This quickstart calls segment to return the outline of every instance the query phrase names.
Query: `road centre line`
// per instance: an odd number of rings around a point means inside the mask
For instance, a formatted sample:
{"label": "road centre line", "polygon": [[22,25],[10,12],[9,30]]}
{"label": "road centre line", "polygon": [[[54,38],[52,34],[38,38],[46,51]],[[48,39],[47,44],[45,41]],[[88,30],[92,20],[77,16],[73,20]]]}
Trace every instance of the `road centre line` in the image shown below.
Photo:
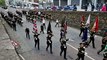
{"label": "road centre line", "polygon": [[[85,52],[85,56],[86,56],[92,60],[96,60],[95,59],[89,56],[87,52]],[[67,45],[76,50],[77,52],[78,50],[78,49],[71,45],[67,43]]]}

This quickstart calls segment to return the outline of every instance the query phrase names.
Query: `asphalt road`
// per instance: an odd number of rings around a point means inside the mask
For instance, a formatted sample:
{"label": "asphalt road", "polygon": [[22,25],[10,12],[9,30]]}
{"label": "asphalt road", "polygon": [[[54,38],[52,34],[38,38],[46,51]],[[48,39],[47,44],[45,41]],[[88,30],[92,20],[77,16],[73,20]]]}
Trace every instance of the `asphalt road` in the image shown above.
{"label": "asphalt road", "polygon": [[[32,30],[33,30],[33,24],[29,22],[28,23],[23,15],[23,19],[24,23],[22,28],[21,26],[17,24],[17,30],[16,32],[10,29],[9,33],[10,32],[12,34],[14,34],[18,36],[18,38],[16,40],[20,43],[21,47],[20,51],[19,52],[23,57],[25,60],[64,60],[62,55],[61,57],[60,54],[60,44],[59,40],[60,36],[60,28],[56,27],[55,26],[55,22],[53,22],[51,23],[52,29],[54,36],[52,37],[53,45],[52,44],[53,48],[53,54],[50,54],[50,53],[46,51],[46,36],[48,35],[44,34],[40,34],[39,39],[40,37],[40,50],[36,49],[34,46],[34,42]],[[77,48],[79,47],[79,43],[83,40],[80,39],[82,38],[78,36],[79,34],[79,30],[71,27],[68,27],[67,34],[67,38],[71,39],[67,42],[67,48],[68,46],[67,51],[67,60],[75,60],[77,57],[77,52],[78,52]],[[102,60],[103,56],[102,53],[99,55],[97,55],[97,51],[100,49],[101,41],[101,37],[97,36],[95,38],[95,43],[96,49],[93,49],[91,44],[87,49],[86,47],[86,51],[85,60]],[[31,37],[30,41],[29,39],[26,39],[25,34],[25,29],[26,27],[30,28],[30,33]],[[38,31],[40,31],[40,28],[41,22],[36,21],[38,22],[37,23]],[[9,8],[9,12],[10,11],[14,12],[15,10],[16,9]],[[48,21],[46,21],[46,26],[48,25]]]}

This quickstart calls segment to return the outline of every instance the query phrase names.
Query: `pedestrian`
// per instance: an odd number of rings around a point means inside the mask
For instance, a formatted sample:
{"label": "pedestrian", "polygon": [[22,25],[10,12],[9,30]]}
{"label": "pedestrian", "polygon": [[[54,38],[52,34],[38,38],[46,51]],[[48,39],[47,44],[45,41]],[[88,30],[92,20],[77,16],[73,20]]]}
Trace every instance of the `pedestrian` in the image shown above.
{"label": "pedestrian", "polygon": [[74,4],[73,9],[73,11],[77,11],[77,7],[76,4]]}
{"label": "pedestrian", "polygon": [[80,27],[80,31],[79,38],[81,35],[84,31],[84,23],[82,21]]}
{"label": "pedestrian", "polygon": [[66,56],[67,47],[66,42],[70,39],[66,39],[66,37],[64,36],[60,39],[61,46],[60,47],[61,51],[60,52],[60,56],[62,56],[63,51],[64,53],[64,59],[67,59]]}
{"label": "pedestrian", "polygon": [[94,43],[95,39],[94,36],[95,38],[95,32],[91,32],[90,34],[90,38],[89,45],[92,41],[92,45],[94,49],[95,47],[95,41]]}
{"label": "pedestrian", "polygon": [[44,33],[43,23],[40,28],[41,28],[40,34],[41,33],[45,34]]}
{"label": "pedestrian", "polygon": [[101,49],[96,53],[98,54],[103,51],[106,45],[107,41],[107,36],[105,38],[104,36],[102,40]]}
{"label": "pedestrian", "polygon": [[55,27],[58,25],[59,28],[59,20],[57,18]]}
{"label": "pedestrian", "polygon": [[91,11],[94,11],[95,7],[94,4],[91,4]]}
{"label": "pedestrian", "polygon": [[88,7],[88,5],[86,3],[85,5],[84,8],[85,6],[85,11],[87,11]]}
{"label": "pedestrian", "polygon": [[41,34],[39,34],[36,32],[35,31],[34,36],[35,48],[36,48],[37,43],[38,45],[38,50],[40,50],[40,40],[38,36]]}
{"label": "pedestrian", "polygon": [[50,32],[47,36],[47,44],[46,51],[48,51],[49,46],[50,48],[50,53],[52,54],[53,53],[52,50],[52,38],[53,34]]}
{"label": "pedestrian", "polygon": [[78,49],[78,55],[77,53],[78,58],[75,60],[81,60],[79,59],[84,60],[85,52],[85,48],[83,43],[80,43],[80,47]]}
{"label": "pedestrian", "polygon": [[101,9],[102,12],[105,12],[106,10],[106,5],[104,3]]}
{"label": "pedestrian", "polygon": [[25,31],[26,35],[27,36],[25,37],[30,39],[30,32],[29,28],[26,28]]}

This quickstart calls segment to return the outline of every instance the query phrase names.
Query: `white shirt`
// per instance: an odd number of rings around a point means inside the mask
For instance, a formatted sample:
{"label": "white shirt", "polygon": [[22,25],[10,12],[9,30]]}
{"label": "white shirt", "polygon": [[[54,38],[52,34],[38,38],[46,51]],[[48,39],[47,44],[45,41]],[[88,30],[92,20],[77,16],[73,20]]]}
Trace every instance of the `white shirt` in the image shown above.
{"label": "white shirt", "polygon": [[45,20],[43,19],[42,23],[45,23]]}
{"label": "white shirt", "polygon": [[58,23],[59,22],[57,18],[56,22]]}
{"label": "white shirt", "polygon": [[39,10],[38,14],[40,15],[41,13]]}

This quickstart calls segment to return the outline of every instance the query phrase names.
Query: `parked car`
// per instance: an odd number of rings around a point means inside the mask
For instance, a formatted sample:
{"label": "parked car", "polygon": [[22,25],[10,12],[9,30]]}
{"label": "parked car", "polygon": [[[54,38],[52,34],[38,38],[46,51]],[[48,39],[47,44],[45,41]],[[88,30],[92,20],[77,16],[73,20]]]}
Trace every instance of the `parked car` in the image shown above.
{"label": "parked car", "polygon": [[72,6],[64,6],[64,10],[73,10],[75,8]]}

